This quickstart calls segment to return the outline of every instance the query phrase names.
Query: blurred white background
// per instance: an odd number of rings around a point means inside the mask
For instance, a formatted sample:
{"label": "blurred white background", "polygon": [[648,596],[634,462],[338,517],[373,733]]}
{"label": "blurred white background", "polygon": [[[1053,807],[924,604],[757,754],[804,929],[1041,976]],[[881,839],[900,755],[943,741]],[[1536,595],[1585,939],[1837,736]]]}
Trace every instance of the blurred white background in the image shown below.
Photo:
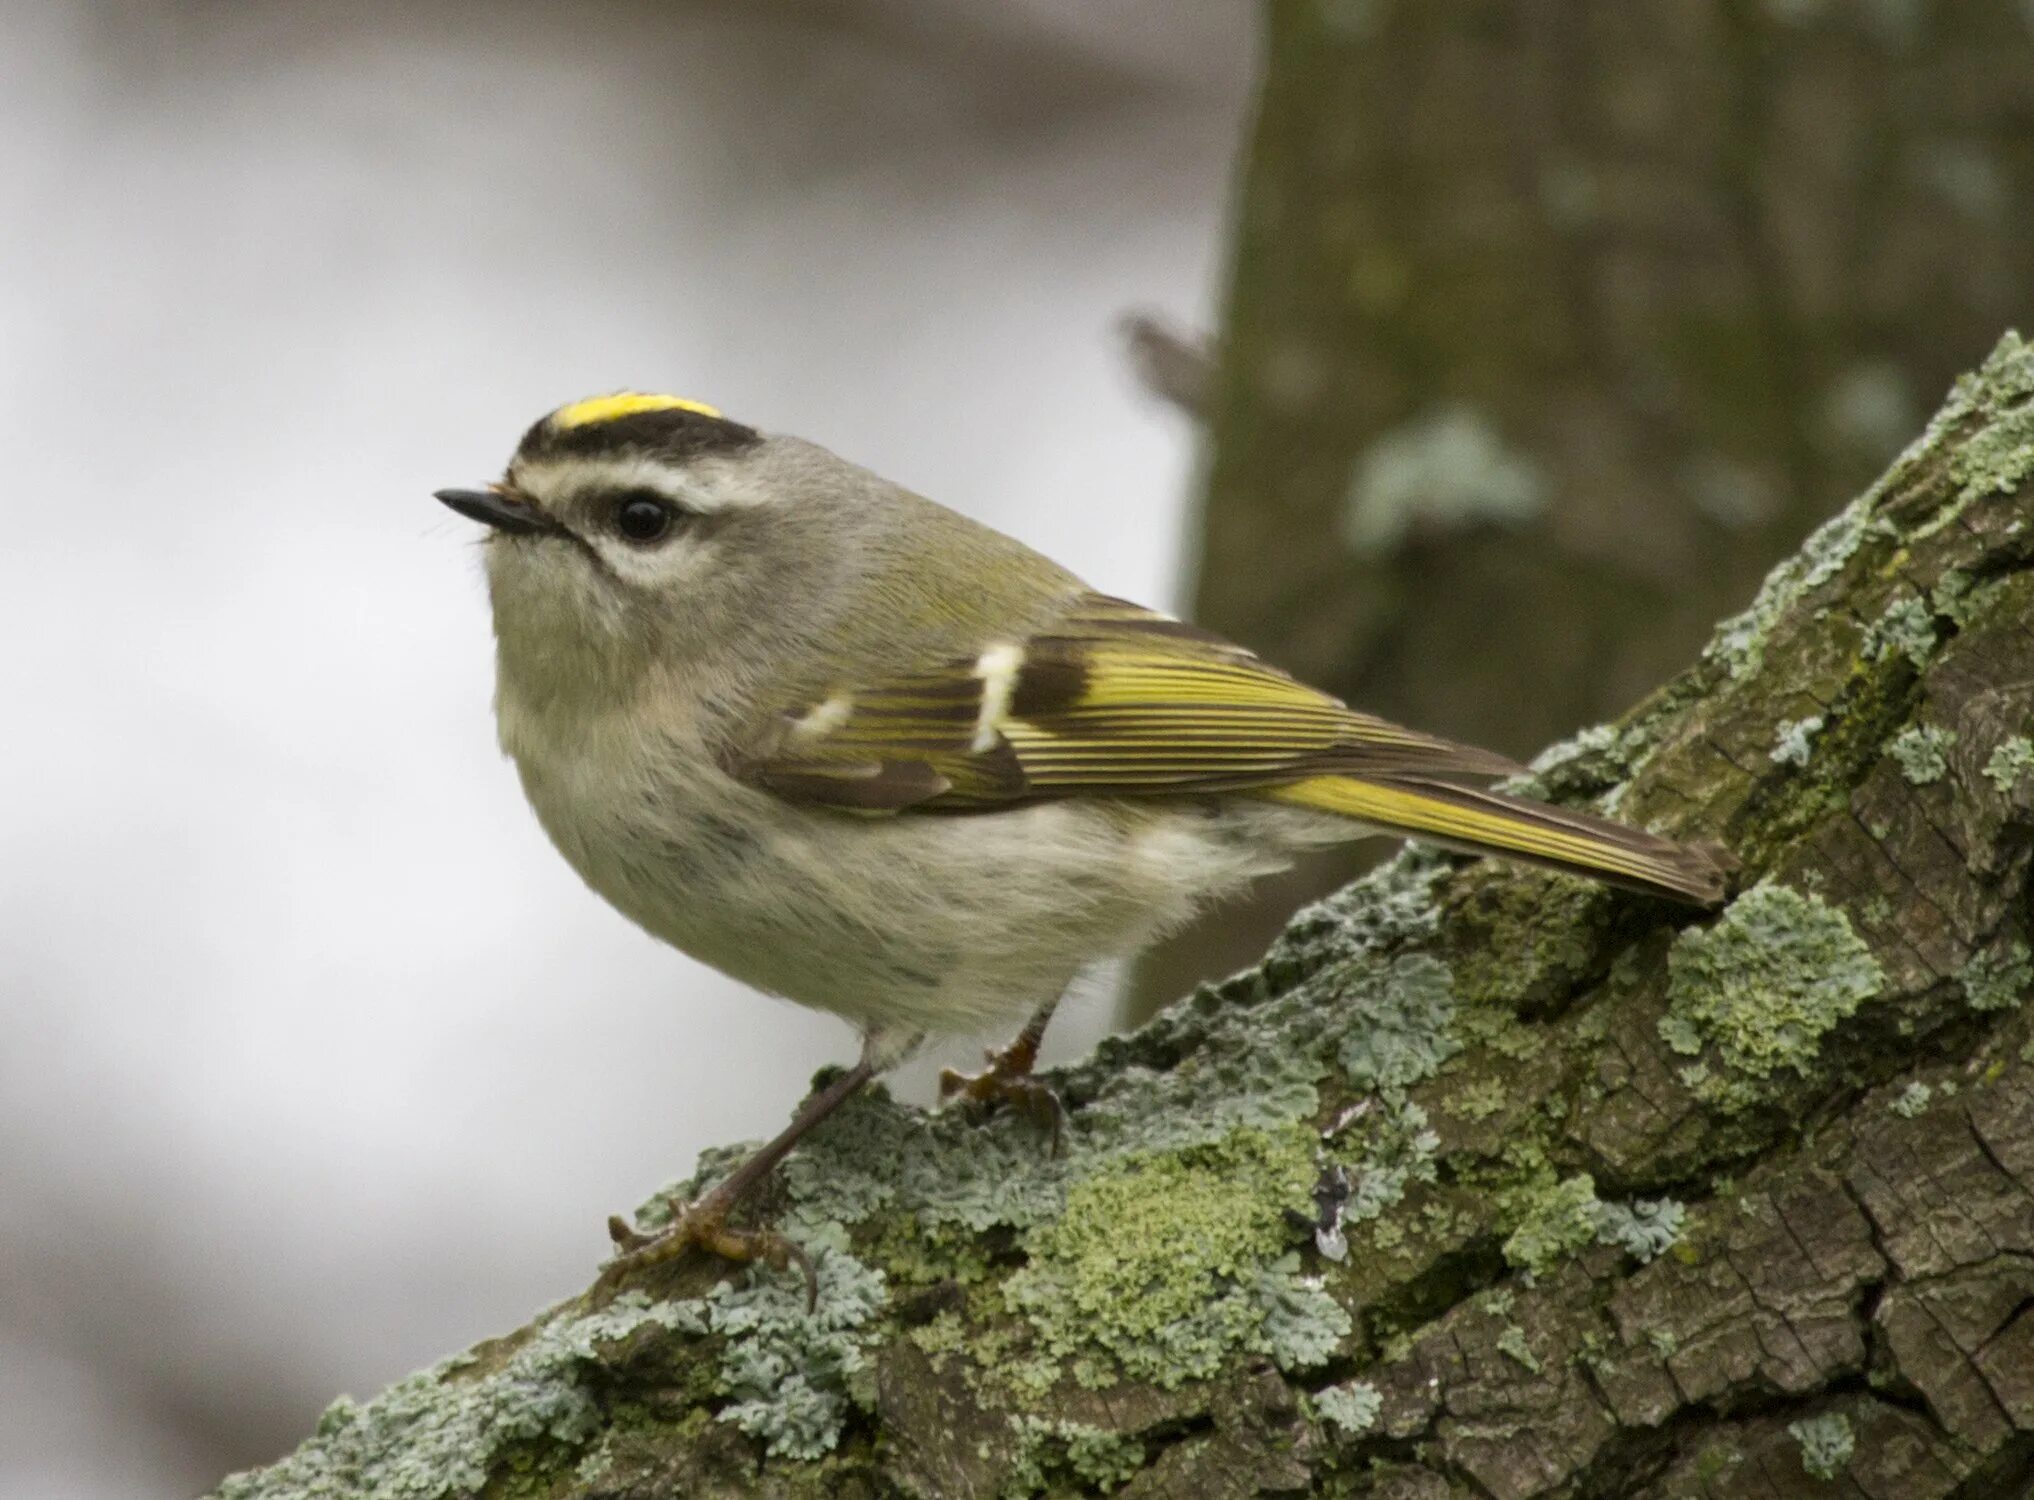
{"label": "blurred white background", "polygon": [[[588,894],[543,841],[492,738],[491,647],[472,537],[428,492],[492,478],[526,422],[558,402],[624,384],[696,395],[763,426],[798,431],[1047,549],[1110,590],[1167,603],[1193,453],[1183,423],[1136,393],[1112,326],[1132,306],[1211,321],[1230,162],[1248,99],[1250,12],[1239,0],[1076,0],[370,7],[18,2],[0,12],[0,397],[8,434],[0,592],[0,1494],[63,1497],[185,1494],[289,1444],[336,1391],[367,1392],[581,1287],[603,1252],[602,1218],[688,1168],[700,1145],[774,1131],[817,1066],[853,1052],[841,1024],[756,997],[650,941]],[[1090,1043],[1104,1019],[1097,999],[1063,1023],[1059,1053]]]}

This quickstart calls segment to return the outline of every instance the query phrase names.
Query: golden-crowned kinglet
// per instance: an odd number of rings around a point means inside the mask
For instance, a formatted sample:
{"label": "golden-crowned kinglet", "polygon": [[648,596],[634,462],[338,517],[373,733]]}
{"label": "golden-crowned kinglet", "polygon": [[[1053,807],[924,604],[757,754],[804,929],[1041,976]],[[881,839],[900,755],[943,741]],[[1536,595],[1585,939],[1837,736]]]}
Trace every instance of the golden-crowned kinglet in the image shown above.
{"label": "golden-crowned kinglet", "polygon": [[1710,853],[1593,817],[1464,785],[1520,769],[1511,760],[1361,715],[1207,632],[1101,593],[1030,548],[796,438],[764,434],[695,401],[626,392],[565,405],[528,429],[499,484],[436,497],[487,526],[486,565],[497,642],[499,737],[547,834],[590,886],[644,929],[751,986],[847,1017],[864,1035],[860,1061],[808,1101],[784,1133],[652,1238],[613,1220],[623,1269],[694,1247],[781,1263],[797,1250],[772,1234],[729,1227],[728,1209],[851,1091],[933,1033],[1030,1018],[980,1078],[944,1080],[972,1097],[1041,1101],[1028,1072],[1055,1000],[1084,963],[1132,951],[1305,849],[1383,832],[1518,859],[1687,902],[1716,903],[1726,877]]}

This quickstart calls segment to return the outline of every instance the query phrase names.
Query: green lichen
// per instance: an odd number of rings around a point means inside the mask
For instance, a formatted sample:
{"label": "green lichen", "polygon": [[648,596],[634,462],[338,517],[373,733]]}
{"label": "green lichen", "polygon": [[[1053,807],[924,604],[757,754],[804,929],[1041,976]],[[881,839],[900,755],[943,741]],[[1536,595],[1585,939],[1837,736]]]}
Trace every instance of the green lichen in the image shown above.
{"label": "green lichen", "polygon": [[1939,781],[1948,771],[1947,751],[1955,744],[1958,737],[1955,731],[1935,726],[1914,726],[1905,730],[1891,742],[1890,751],[1908,781],[1915,785],[1928,785]]}
{"label": "green lichen", "polygon": [[1108,1493],[1134,1477],[1142,1469],[1146,1450],[1140,1441],[1083,1423],[1024,1415],[1010,1418],[1018,1442],[1013,1466],[997,1493],[1006,1500],[1022,1500],[1049,1490],[1061,1476],[1075,1481],[1082,1493]]}
{"label": "green lichen", "polygon": [[1548,1187],[1526,1193],[1515,1227],[1502,1246],[1508,1263],[1538,1278],[1562,1261],[1597,1241],[1600,1205],[1591,1176],[1585,1173],[1569,1177]]}
{"label": "green lichen", "polygon": [[1299,1126],[1274,1133],[1247,1127],[1216,1143],[1130,1155],[1069,1187],[1061,1214],[1031,1230],[1023,1242],[1030,1262],[1010,1276],[1003,1289],[1008,1308],[1029,1318],[1046,1350],[1058,1356],[1103,1352],[1127,1375],[1170,1385],[1215,1373],[1225,1354],[1240,1347],[1262,1350],[1290,1365],[1305,1365],[1349,1330],[1347,1315],[1281,1257],[1291,1233],[1285,1213],[1308,1208],[1316,1170],[1311,1135]]}
{"label": "green lichen", "polygon": [[1978,953],[1966,963],[1959,976],[1967,1003],[1974,1010],[1985,1012],[2007,1010],[2019,1006],[2034,989],[2034,958],[2025,942],[2016,941],[2002,953]]}
{"label": "green lichen", "polygon": [[1729,1109],[1741,1108],[1760,1097],[1756,1085],[1784,1068],[1805,1075],[1817,1055],[1820,1038],[1883,988],[1884,973],[1841,911],[1783,886],[1763,883],[1746,892],[1709,929],[1690,929],[1678,937],[1669,952],[1668,1013],[1659,1026],[1662,1039],[1677,1052],[1689,1053],[1691,1042],[1714,1050],[1727,1076],[1705,1076],[1696,1092]]}
{"label": "green lichen", "polygon": [[1775,745],[1770,757],[1776,764],[1806,766],[1810,760],[1812,739],[1823,729],[1824,717],[1817,715],[1793,721],[1782,721],[1776,726]]}
{"label": "green lichen", "polygon": [[[1704,1035],[1691,1019],[1682,1015],[1670,1013],[1660,1019],[1657,1027],[1658,1033],[1670,1049],[1684,1056],[1698,1056],[1704,1048]],[[1694,1072],[1695,1068],[1683,1069],[1684,1082],[1688,1073]],[[1707,1070],[1704,1066],[1701,1070],[1706,1077]]]}
{"label": "green lichen", "polygon": [[1509,1094],[1503,1084],[1494,1078],[1481,1078],[1458,1088],[1447,1102],[1452,1112],[1464,1119],[1480,1123],[1489,1119],[1503,1111],[1509,1101]]}
{"label": "green lichen", "polygon": [[1982,772],[2003,795],[2011,795],[2021,778],[2034,768],[2034,742],[2025,736],[2012,736],[2000,743],[1989,756]]}
{"label": "green lichen", "polygon": [[539,1323],[508,1355],[486,1367],[468,1354],[401,1381],[365,1404],[341,1398],[324,1413],[312,1438],[272,1467],[227,1478],[217,1492],[219,1500],[260,1500],[264,1497],[371,1496],[376,1500],[438,1500],[445,1495],[477,1493],[506,1454],[519,1446],[549,1443],[568,1453],[586,1445],[602,1427],[602,1413],[587,1380],[605,1347],[617,1345],[645,1326],[693,1334],[706,1331],[705,1311],[696,1303],[651,1304],[641,1296],[627,1296],[595,1314],[557,1314]]}
{"label": "green lichen", "polygon": [[928,1321],[909,1330],[906,1335],[916,1347],[927,1354],[935,1357],[958,1352],[968,1347],[968,1336],[966,1327],[956,1312],[947,1309]]}
{"label": "green lichen", "polygon": [[1375,1426],[1382,1409],[1382,1396],[1372,1383],[1358,1380],[1328,1387],[1313,1396],[1313,1405],[1320,1418],[1350,1436],[1359,1436],[1369,1431]]}
{"label": "green lichen", "polygon": [[1829,1413],[1820,1416],[1802,1419],[1788,1425],[1787,1432],[1801,1444],[1803,1469],[1812,1477],[1824,1480],[1834,1480],[1850,1462],[1855,1450],[1855,1436],[1849,1420],[1840,1413]]}
{"label": "green lichen", "polygon": [[1934,1097],[1934,1091],[1926,1082],[1915,1080],[1908,1084],[1890,1106],[1891,1111],[1903,1118],[1913,1119],[1924,1112]]}

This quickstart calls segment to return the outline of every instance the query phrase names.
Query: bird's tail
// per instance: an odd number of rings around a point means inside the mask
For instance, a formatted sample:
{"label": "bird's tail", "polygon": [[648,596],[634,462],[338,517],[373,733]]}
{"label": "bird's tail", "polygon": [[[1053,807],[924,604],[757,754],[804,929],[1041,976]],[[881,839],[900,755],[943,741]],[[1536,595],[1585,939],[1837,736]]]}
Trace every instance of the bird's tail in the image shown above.
{"label": "bird's tail", "polygon": [[1605,819],[1559,807],[1425,778],[1320,776],[1264,791],[1268,798],[1353,818],[1382,832],[1413,837],[1467,853],[1493,854],[1684,902],[1713,907],[1723,900],[1729,868],[1721,851],[1679,843]]}

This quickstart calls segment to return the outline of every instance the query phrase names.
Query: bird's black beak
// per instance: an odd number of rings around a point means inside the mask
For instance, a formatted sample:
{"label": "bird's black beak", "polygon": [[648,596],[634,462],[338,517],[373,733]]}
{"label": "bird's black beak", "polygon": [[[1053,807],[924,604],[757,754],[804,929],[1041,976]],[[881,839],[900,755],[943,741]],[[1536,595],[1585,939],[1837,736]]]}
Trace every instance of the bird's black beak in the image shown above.
{"label": "bird's black beak", "polygon": [[434,498],[460,514],[509,534],[530,535],[557,532],[558,525],[528,501],[501,490],[444,489],[434,492]]}

